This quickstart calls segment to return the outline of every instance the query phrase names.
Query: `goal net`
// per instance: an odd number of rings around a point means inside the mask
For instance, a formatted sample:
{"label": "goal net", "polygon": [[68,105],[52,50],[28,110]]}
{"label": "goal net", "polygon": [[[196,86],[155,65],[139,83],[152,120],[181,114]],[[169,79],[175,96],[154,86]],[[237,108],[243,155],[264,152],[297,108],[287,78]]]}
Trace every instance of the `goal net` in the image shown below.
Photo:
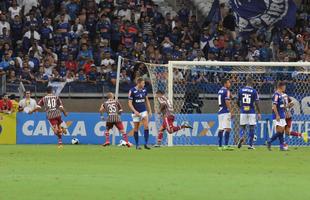
{"label": "goal net", "polygon": [[[275,90],[275,86],[278,81],[286,81],[287,85],[286,93],[293,101],[294,105],[290,112],[292,112],[293,120],[292,130],[301,133],[310,131],[310,77],[309,70],[310,63],[242,62],[195,61],[170,61],[168,65],[151,64],[143,63],[148,71],[148,78],[151,83],[152,92],[154,96],[158,90],[164,91],[173,105],[176,116],[175,125],[189,124],[194,128],[191,130],[187,129],[181,130],[173,134],[166,134],[162,143],[169,146],[176,145],[213,145],[217,144],[217,134],[218,122],[217,118],[218,104],[218,91],[221,87],[221,81],[224,77],[230,79],[232,85],[230,89],[233,97],[232,101],[232,105],[234,112],[232,123],[232,131],[230,139],[230,145],[236,144],[239,138],[239,116],[240,112],[237,105],[237,96],[239,89],[245,86],[245,80],[249,75],[254,81],[254,87],[258,92],[260,99],[260,106],[262,113],[262,119],[258,121],[255,132],[257,145],[263,145],[271,136],[274,132],[273,122],[271,113],[272,97]],[[286,136],[286,142],[290,145],[307,145],[302,138]],[[155,115],[156,126],[159,128],[162,122],[160,115]],[[154,104],[155,112],[158,113],[159,109],[158,101],[154,100]]]}

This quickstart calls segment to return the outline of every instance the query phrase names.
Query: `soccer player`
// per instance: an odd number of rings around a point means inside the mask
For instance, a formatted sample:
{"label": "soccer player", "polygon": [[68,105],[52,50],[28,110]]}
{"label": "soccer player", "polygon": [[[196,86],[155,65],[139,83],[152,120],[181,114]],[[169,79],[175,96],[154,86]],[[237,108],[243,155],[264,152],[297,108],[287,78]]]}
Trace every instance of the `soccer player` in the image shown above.
{"label": "soccer player", "polygon": [[[231,83],[229,79],[224,78],[221,82],[222,82],[222,88],[219,90],[218,95],[219,110],[218,113],[219,128],[218,137],[219,150],[234,150],[228,146],[231,129],[231,119],[233,116],[233,112],[232,108],[231,103],[232,96],[229,90],[231,86]],[[222,147],[222,141],[224,136],[225,138],[225,145],[226,146]]]}
{"label": "soccer player", "polygon": [[240,138],[238,142],[238,148],[241,148],[244,141],[244,137],[247,124],[249,127],[249,145],[248,149],[255,149],[253,143],[255,127],[257,123],[256,119],[256,115],[255,106],[257,110],[257,115],[258,119],[261,119],[261,115],[260,108],[258,103],[259,99],[259,96],[257,92],[253,87],[253,79],[249,76],[246,80],[246,86],[240,89],[238,93],[238,98],[237,105],[239,106],[240,110]]}
{"label": "soccer player", "polygon": [[271,144],[277,139],[279,139],[280,143],[280,149],[281,151],[285,151],[284,144],[284,134],[286,125],[285,114],[285,105],[284,101],[283,94],[284,93],[286,88],[286,84],[281,81],[277,84],[277,88],[272,98],[273,106],[272,104],[273,120],[274,125],[275,123],[276,133],[272,137],[267,143],[267,146],[270,151],[271,149]]}
{"label": "soccer player", "polygon": [[144,79],[140,77],[136,81],[136,86],[129,90],[129,99],[128,104],[133,113],[132,116],[134,124],[134,137],[136,145],[136,149],[140,150],[141,148],[139,145],[139,137],[138,133],[140,122],[142,122],[144,127],[144,137],[145,141],[144,148],[149,150],[150,148],[149,146],[148,148],[149,130],[148,126],[149,120],[149,116],[151,117],[152,113],[150,103],[147,95],[147,91],[145,87],[145,83]]}
{"label": "soccer player", "polygon": [[68,114],[65,110],[62,102],[59,97],[54,95],[52,91],[52,87],[48,86],[50,87],[47,87],[47,95],[40,99],[37,106],[35,110],[30,111],[29,114],[30,114],[37,111],[43,107],[44,107],[47,115],[47,118],[49,122],[52,127],[54,133],[58,138],[58,146],[59,148],[63,147],[62,144],[62,134],[66,134],[66,129],[60,125],[62,124],[61,113],[63,113],[66,117]]}
{"label": "soccer player", "polygon": [[286,119],[285,134],[287,135],[297,137],[302,137],[305,142],[308,142],[308,134],[306,133],[301,133],[293,131],[291,131],[292,125],[292,112],[294,104],[291,98],[285,93],[283,93],[284,104],[285,108],[285,121]]}
{"label": "soccer player", "polygon": [[116,126],[122,135],[123,138],[126,143],[126,146],[129,147],[131,146],[128,140],[127,134],[125,132],[124,127],[122,121],[121,123],[120,115],[123,110],[121,104],[115,99],[114,94],[110,92],[111,93],[107,93],[107,96],[108,100],[104,102],[101,106],[99,111],[101,114],[102,115],[105,111],[108,115],[106,122],[106,127],[105,136],[106,140],[103,146],[109,146],[110,144],[110,137],[109,131],[114,127],[112,126]]}
{"label": "soccer player", "polygon": [[172,105],[167,97],[165,96],[163,91],[158,90],[156,93],[156,97],[158,101],[160,106],[159,109],[159,114],[162,114],[163,122],[159,130],[158,138],[157,139],[157,145],[156,143],[155,147],[160,147],[163,137],[163,133],[166,129],[169,134],[172,134],[184,128],[189,128],[191,129],[192,127],[188,125],[175,126],[173,125],[175,118],[174,113],[173,115],[174,110]]}

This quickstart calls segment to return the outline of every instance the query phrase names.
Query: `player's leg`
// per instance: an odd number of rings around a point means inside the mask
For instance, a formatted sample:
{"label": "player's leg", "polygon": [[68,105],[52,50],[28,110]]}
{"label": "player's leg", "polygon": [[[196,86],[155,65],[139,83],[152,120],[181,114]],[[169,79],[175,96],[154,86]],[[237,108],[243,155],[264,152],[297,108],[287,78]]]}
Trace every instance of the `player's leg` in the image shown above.
{"label": "player's leg", "polygon": [[163,138],[163,134],[166,129],[164,125],[164,124],[160,127],[159,132],[157,138],[157,144],[153,146],[156,147],[160,147],[162,143]]}
{"label": "player's leg", "polygon": [[249,122],[248,120],[249,126],[249,145],[248,149],[252,149],[251,150],[256,149],[254,148],[254,144],[255,128],[257,123],[256,114],[249,114],[249,118],[248,116]]}
{"label": "player's leg", "polygon": [[166,116],[164,120],[166,121],[167,126],[167,130],[169,134],[171,134],[176,132],[180,130],[185,128],[189,128],[191,129],[192,127],[186,124],[179,126],[174,126],[175,116],[171,115],[167,117]]}
{"label": "player's leg", "polygon": [[142,117],[142,121],[144,128],[144,139],[145,141],[144,148],[149,150],[150,148],[149,146],[148,148],[149,132],[149,120],[147,114],[147,112],[143,112]]}
{"label": "player's leg", "polygon": [[231,130],[231,117],[230,113],[226,113],[225,115],[224,113],[224,134],[223,132],[224,138],[224,145],[225,143],[224,149],[227,150],[232,150],[234,149],[228,146],[229,142]]}
{"label": "player's leg", "polygon": [[224,123],[223,120],[223,114],[219,114],[218,117],[219,126],[218,131],[218,147],[220,151],[222,149],[223,133],[224,132],[223,127],[224,127],[223,124]]}
{"label": "player's leg", "polygon": [[160,127],[157,139],[157,144],[153,146],[156,147],[160,147],[162,143],[163,135],[163,134],[167,127],[167,122],[166,117],[163,117],[163,121],[161,127]]}
{"label": "player's leg", "polygon": [[290,136],[297,137],[301,138],[302,137],[305,142],[308,142],[308,134],[306,133],[302,133],[294,131],[291,131],[292,123],[292,118],[287,118],[286,120],[286,124],[287,124],[285,128],[285,134]]}
{"label": "player's leg", "polygon": [[62,147],[62,132],[58,124],[59,119],[58,121],[55,117],[54,119],[49,119],[49,122],[55,135],[57,136],[58,140],[58,146],[61,147]]}
{"label": "player's leg", "polygon": [[129,143],[127,134],[126,133],[122,122],[117,122],[116,124],[116,128],[117,127],[119,131],[122,135],[123,140],[126,142],[126,146],[129,147],[131,147],[130,143]]}
{"label": "player's leg", "polygon": [[133,114],[132,113],[132,117],[134,125],[134,138],[136,146],[136,149],[140,150],[141,148],[139,146],[139,133],[138,135],[139,127],[141,119],[140,117]]}
{"label": "player's leg", "polygon": [[280,149],[283,150],[285,149],[283,149],[284,141],[284,134],[286,123],[284,119],[280,119],[280,121],[278,121],[274,120],[274,123],[276,127],[276,132],[268,142],[267,145],[268,149],[271,150],[271,144],[277,139],[279,139],[280,143]]}
{"label": "player's leg", "polygon": [[106,122],[106,129],[104,133],[105,137],[105,143],[101,146],[104,146],[105,147],[110,145],[110,135],[109,133],[112,128],[113,128],[114,124],[110,122]]}
{"label": "player's leg", "polygon": [[248,149],[256,149],[254,147],[254,143],[255,129],[256,126],[254,125],[250,125],[249,130],[249,145]]}

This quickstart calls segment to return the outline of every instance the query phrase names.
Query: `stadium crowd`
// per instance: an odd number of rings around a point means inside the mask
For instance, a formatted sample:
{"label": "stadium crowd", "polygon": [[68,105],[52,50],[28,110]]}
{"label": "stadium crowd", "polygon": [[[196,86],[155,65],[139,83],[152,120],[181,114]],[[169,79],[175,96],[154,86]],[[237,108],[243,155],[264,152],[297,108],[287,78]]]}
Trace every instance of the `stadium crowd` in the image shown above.
{"label": "stadium crowd", "polygon": [[[0,75],[7,75],[7,83],[18,83],[44,85],[49,81],[65,81],[72,84],[97,84],[107,84],[113,87],[116,81],[116,73],[117,59],[120,54],[125,59],[121,73],[121,88],[132,84],[136,76],[149,77],[145,64],[136,61],[161,64],[166,63],[170,60],[212,60],[235,61],[310,61],[310,11],[309,6],[304,6],[298,10],[295,28],[280,30],[276,28],[269,30],[260,30],[246,38],[241,38],[238,34],[233,13],[222,4],[221,9],[222,20],[218,22],[205,22],[198,20],[196,16],[191,13],[186,4],[173,17],[171,13],[160,13],[158,6],[150,0],[27,0],[1,0],[0,5]],[[208,77],[200,77],[199,80],[215,83],[220,80],[209,73]],[[182,81],[183,75],[176,71],[176,82]]]}

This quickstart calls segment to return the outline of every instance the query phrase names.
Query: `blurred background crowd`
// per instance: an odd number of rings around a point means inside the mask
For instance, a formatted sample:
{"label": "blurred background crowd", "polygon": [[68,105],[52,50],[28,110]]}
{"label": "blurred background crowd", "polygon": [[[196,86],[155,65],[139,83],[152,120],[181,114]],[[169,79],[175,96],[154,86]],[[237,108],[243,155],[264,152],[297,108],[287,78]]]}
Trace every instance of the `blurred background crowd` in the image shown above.
{"label": "blurred background crowd", "polygon": [[[0,7],[0,75],[6,75],[7,84],[16,84],[22,82],[26,85],[46,86],[49,81],[64,81],[77,86],[76,90],[88,90],[90,85],[97,87],[104,85],[113,88],[116,82],[116,69],[119,55],[125,58],[121,72],[121,87],[125,92],[137,76],[141,76],[148,79],[149,77],[146,65],[140,62],[164,64],[171,60],[195,60],[202,61],[207,60],[230,61],[285,61],[310,61],[310,5],[306,3],[299,6],[296,19],[296,24],[294,28],[281,30],[276,27],[271,29],[262,29],[246,37],[241,37],[237,30],[234,15],[226,3],[221,4],[220,12],[221,16],[217,22],[204,20],[189,9],[191,1],[183,1],[182,6],[174,14],[169,12],[163,13],[159,7],[151,0],[1,0]],[[218,83],[220,79],[212,74],[205,74],[204,77],[200,76],[197,80],[207,82]],[[184,73],[175,70],[175,81],[181,83],[184,78]],[[267,77],[261,81],[269,81],[273,78]],[[290,75],[285,78],[290,80]]]}

